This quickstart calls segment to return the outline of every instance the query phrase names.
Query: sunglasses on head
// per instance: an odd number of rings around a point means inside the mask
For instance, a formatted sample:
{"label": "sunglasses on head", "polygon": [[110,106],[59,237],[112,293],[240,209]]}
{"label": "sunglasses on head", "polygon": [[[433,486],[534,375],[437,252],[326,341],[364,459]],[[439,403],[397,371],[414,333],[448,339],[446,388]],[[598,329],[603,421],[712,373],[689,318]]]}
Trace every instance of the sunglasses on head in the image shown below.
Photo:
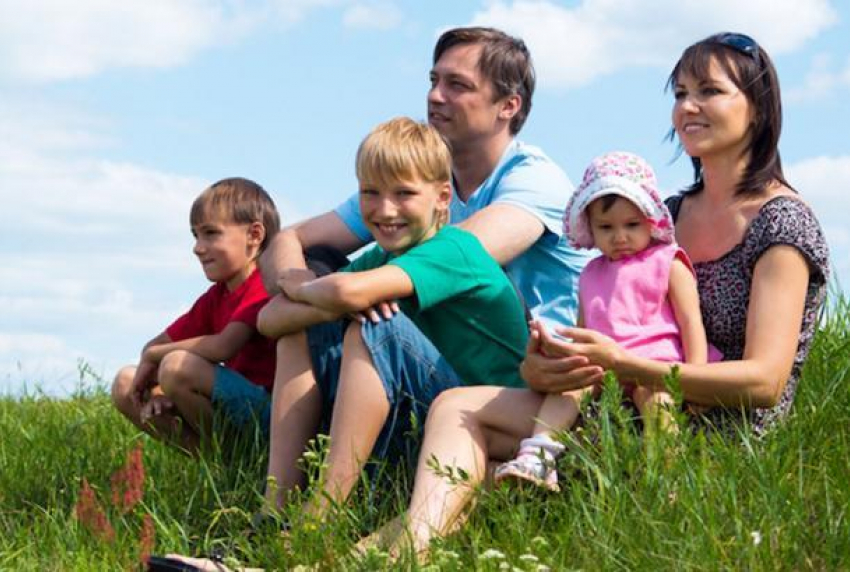
{"label": "sunglasses on head", "polygon": [[739,33],[722,33],[713,38],[714,42],[731,48],[739,52],[750,56],[756,58],[760,48],[754,39],[747,35]]}

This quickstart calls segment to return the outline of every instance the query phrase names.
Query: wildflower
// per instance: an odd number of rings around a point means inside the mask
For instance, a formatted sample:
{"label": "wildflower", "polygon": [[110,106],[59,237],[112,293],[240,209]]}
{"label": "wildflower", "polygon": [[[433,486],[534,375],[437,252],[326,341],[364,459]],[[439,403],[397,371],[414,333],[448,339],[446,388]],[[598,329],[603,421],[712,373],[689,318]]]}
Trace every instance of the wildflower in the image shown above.
{"label": "wildflower", "polygon": [[505,559],[505,555],[501,552],[495,549],[488,549],[481,553],[478,557],[479,560],[501,560]]}
{"label": "wildflower", "polygon": [[155,537],[155,530],[153,520],[150,514],[144,514],[139,542],[139,548],[140,560],[145,567],[147,566],[148,560],[153,550]]}
{"label": "wildflower", "polygon": [[141,442],[133,450],[128,453],[127,460],[124,466],[113,474],[111,478],[113,504],[123,514],[129,512],[142,498],[145,473],[142,458],[142,447]]}
{"label": "wildflower", "polygon": [[109,521],[94,492],[90,487],[86,479],[83,477],[79,494],[75,509],[75,513],[79,522],[92,533],[109,542],[113,540],[115,535],[114,530]]}
{"label": "wildflower", "polygon": [[539,558],[536,555],[532,554],[524,554],[519,557],[520,562],[521,561],[530,564],[539,562]]}
{"label": "wildflower", "polygon": [[760,545],[762,538],[760,531],[752,531],[750,534],[754,547]]}

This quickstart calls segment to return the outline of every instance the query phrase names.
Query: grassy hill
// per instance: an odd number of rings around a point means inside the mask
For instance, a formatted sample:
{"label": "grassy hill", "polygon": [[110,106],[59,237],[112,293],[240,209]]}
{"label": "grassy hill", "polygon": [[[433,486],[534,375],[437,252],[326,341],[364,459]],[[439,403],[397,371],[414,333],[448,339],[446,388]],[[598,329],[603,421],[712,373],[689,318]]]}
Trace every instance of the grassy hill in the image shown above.
{"label": "grassy hill", "polygon": [[430,561],[420,566],[407,556],[393,565],[378,551],[356,562],[347,553],[358,536],[394,514],[404,501],[404,488],[389,478],[362,485],[352,506],[320,526],[298,527],[285,542],[274,532],[249,538],[244,535],[252,512],[259,507],[265,467],[264,445],[249,438],[227,451],[216,451],[195,462],[140,435],[114,412],[103,389],[84,390],[68,401],[44,397],[0,398],[0,570],[90,570],[139,569],[142,552],[203,553],[221,549],[251,564],[282,570],[316,562],[326,569],[420,568],[437,570],[654,569],[697,570],[736,569],[775,570],[850,569],[850,309],[842,300],[827,315],[806,369],[791,418],[762,440],[746,434],[733,439],[686,434],[647,446],[612,405],[594,429],[595,440],[573,445],[562,464],[564,492],[551,496],[537,491],[501,489],[484,493],[464,529],[432,549]]}

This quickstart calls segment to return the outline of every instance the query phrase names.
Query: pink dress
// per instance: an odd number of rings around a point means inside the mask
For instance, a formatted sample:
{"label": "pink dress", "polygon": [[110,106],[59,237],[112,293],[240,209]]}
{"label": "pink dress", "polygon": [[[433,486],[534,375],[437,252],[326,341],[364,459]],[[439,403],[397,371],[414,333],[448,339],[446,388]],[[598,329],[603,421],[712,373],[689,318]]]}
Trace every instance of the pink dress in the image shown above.
{"label": "pink dress", "polygon": [[[624,348],[639,356],[665,362],[683,362],[685,358],[679,328],[668,295],[669,279],[672,262],[678,257],[693,273],[693,268],[686,254],[678,245],[661,243],[652,245],[639,253],[616,261],[609,260],[605,255],[593,259],[585,268],[580,277],[579,296],[585,327],[598,331],[612,338]],[[717,349],[709,344],[708,353],[710,362],[719,361],[722,356]]]}

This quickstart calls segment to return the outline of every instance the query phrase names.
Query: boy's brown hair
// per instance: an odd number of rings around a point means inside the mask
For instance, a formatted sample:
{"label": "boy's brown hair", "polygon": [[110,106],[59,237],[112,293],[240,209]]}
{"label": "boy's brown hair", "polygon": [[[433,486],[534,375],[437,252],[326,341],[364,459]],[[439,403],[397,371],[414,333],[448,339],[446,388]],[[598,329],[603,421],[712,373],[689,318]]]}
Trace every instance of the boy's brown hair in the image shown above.
{"label": "boy's brown hair", "polygon": [[190,212],[190,226],[195,226],[209,220],[219,218],[235,224],[250,224],[258,222],[264,225],[265,235],[258,252],[263,252],[271,240],[280,231],[280,218],[274,203],[268,193],[257,183],[246,178],[234,177],[220,180],[202,192],[193,202]]}

